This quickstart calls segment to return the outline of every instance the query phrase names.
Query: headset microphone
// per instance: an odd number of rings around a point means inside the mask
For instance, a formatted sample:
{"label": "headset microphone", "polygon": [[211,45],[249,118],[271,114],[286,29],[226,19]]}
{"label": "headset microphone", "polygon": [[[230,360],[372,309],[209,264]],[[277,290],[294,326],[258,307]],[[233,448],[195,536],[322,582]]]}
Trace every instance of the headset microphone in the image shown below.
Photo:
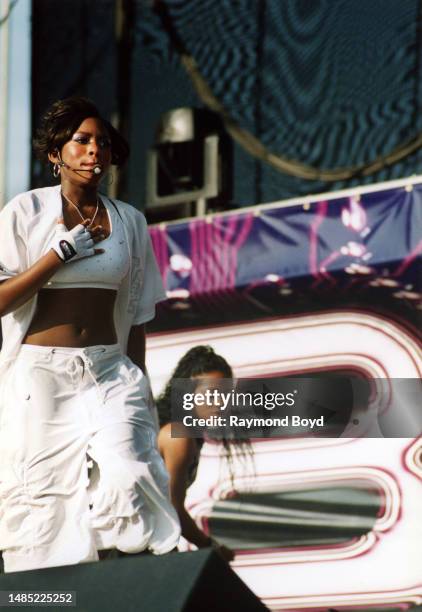
{"label": "headset microphone", "polygon": [[63,161],[60,154],[58,154],[59,160],[59,165],[60,167],[64,167],[75,172],[91,172],[96,175],[102,174],[103,170],[103,169],[101,165],[96,165],[91,169],[90,167],[89,169],[85,168],[73,168]]}

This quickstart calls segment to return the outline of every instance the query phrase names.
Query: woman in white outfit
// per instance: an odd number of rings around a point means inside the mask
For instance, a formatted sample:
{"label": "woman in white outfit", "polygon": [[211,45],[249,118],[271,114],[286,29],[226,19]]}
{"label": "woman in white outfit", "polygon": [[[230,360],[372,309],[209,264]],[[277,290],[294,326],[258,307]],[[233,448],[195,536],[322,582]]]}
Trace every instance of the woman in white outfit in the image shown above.
{"label": "woman in white outfit", "polygon": [[[159,554],[171,551],[177,543],[180,530],[176,512],[168,500],[168,476],[156,447],[156,429],[149,384],[145,372],[145,323],[154,317],[156,302],[166,298],[151,247],[144,216],[132,206],[98,194],[99,183],[111,164],[123,164],[128,154],[128,144],[85,98],[70,98],[55,103],[45,116],[35,143],[38,154],[51,162],[54,175],[60,177],[60,185],[26,192],[14,198],[0,213],[0,308],[3,342],[0,358],[0,544],[6,572],[99,560],[98,552],[114,548],[130,554],[146,550]],[[91,458],[94,466],[88,481],[87,461]]]}

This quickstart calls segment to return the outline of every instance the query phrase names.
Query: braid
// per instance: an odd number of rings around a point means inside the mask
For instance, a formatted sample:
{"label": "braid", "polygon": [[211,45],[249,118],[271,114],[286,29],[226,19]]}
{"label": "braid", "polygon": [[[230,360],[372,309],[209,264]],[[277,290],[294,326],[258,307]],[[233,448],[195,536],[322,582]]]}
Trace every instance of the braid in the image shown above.
{"label": "braid", "polygon": [[213,371],[218,371],[222,373],[225,378],[232,378],[232,369],[225,359],[221,356],[215,353],[212,347],[208,345],[199,345],[191,349],[180,359],[163,392],[157,399],[157,405],[161,427],[171,421],[171,393],[173,380],[178,379],[189,379],[193,377]]}
{"label": "braid", "polygon": [[[163,392],[157,399],[157,404],[160,426],[162,427],[171,421],[172,417],[171,412],[171,403],[172,387],[174,379],[186,379],[186,385],[185,392],[194,391],[197,381],[191,380],[192,389],[189,388],[189,379],[214,371],[221,372],[225,378],[233,378],[232,369],[226,360],[221,356],[215,353],[212,347],[208,345],[199,345],[191,349],[180,359]],[[234,457],[238,456],[246,462],[249,460],[253,462],[253,453],[249,438],[223,438],[221,441],[225,450],[226,458],[229,468],[232,484],[234,479]],[[203,439],[197,439],[198,446],[201,447],[203,443]]]}

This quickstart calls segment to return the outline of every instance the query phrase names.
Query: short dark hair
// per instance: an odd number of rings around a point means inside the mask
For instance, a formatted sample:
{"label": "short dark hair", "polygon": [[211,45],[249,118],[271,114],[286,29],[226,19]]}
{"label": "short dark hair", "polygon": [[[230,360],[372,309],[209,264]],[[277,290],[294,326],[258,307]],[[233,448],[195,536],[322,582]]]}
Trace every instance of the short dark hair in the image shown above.
{"label": "short dark hair", "polygon": [[125,138],[112,126],[110,122],[103,118],[95,104],[89,99],[78,96],[73,96],[65,99],[56,101],[47,111],[43,117],[33,142],[34,149],[38,157],[44,162],[48,162],[48,155],[56,150],[60,152],[65,143],[69,141],[82,122],[88,118],[98,118],[104,125],[110,137],[112,157],[111,164],[122,165],[129,156],[129,146]]}

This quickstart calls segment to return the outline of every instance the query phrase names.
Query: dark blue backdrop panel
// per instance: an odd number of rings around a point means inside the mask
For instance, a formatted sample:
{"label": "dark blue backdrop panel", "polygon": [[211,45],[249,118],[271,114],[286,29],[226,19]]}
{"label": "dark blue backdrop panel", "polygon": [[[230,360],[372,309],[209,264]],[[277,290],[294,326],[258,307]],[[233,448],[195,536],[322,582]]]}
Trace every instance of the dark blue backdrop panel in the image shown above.
{"label": "dark blue backdrop panel", "polygon": [[[417,0],[375,0],[369,3],[365,0],[282,0],[238,0],[165,0],[171,27],[196,61],[202,74],[214,93],[238,124],[252,133],[273,152],[321,168],[345,167],[371,161],[422,131],[420,4]],[[186,74],[179,66],[179,59],[160,20],[148,4],[138,0],[135,71],[139,71],[145,86],[141,94],[139,128],[151,137],[151,123],[156,124],[162,111],[176,106],[200,103]],[[245,154],[235,151],[234,186],[234,205],[242,206],[282,199],[300,194],[317,193],[367,182],[376,182],[420,172],[422,154],[418,152],[371,176],[335,183],[307,181],[283,174]],[[141,108],[147,106],[144,119]],[[154,74],[154,83],[147,77]]]}

